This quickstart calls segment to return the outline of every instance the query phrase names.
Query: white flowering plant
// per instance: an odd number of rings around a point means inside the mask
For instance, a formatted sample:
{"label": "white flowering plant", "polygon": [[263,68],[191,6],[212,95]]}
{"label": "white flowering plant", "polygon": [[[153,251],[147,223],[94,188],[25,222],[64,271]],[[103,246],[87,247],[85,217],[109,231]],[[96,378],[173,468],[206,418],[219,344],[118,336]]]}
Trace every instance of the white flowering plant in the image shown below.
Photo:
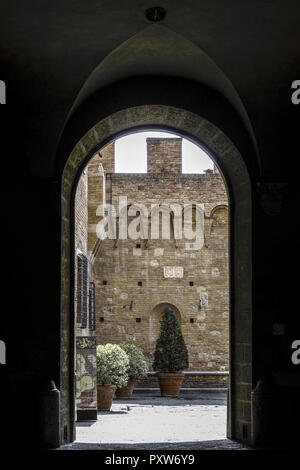
{"label": "white flowering plant", "polygon": [[119,345],[109,343],[105,345],[98,345],[96,349],[97,361],[97,385],[114,385],[118,387],[122,387],[126,385],[128,381],[129,377],[128,373],[129,367],[129,359],[126,353]]}
{"label": "white flowering plant", "polygon": [[129,378],[135,380],[139,380],[147,377],[148,369],[149,371],[148,365],[143,354],[142,350],[135,345],[131,343],[124,343],[119,345],[125,352],[128,356],[129,360],[129,367],[128,372]]}

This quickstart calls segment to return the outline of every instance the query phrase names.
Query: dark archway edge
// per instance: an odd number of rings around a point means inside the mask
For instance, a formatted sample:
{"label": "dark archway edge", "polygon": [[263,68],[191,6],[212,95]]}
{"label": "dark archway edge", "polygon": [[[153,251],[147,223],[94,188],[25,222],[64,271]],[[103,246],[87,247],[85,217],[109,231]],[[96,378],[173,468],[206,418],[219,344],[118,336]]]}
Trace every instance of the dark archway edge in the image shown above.
{"label": "dark archway edge", "polygon": [[213,123],[229,137],[243,156],[249,173],[255,181],[260,179],[260,161],[251,139],[240,118],[229,102],[220,94],[214,90],[197,82],[176,77],[141,76],[120,81],[104,88],[95,93],[80,106],[70,117],[62,133],[57,152],[54,180],[59,180],[68,157],[78,140],[78,136],[82,135],[102,119],[115,112],[132,107],[144,105],[159,104],[181,108],[200,115],[204,118]]}
{"label": "dark archway edge", "polygon": [[231,294],[230,299],[231,311],[230,316],[231,352],[231,383],[229,402],[228,436],[241,440],[245,438],[245,425],[248,429],[247,435],[250,436],[250,394],[252,387],[252,256],[251,244],[252,224],[252,186],[247,167],[237,147],[223,131],[197,113],[192,113],[182,107],[178,108],[161,104],[148,105],[141,106],[129,106],[111,114],[101,120],[84,134],[83,129],[77,129],[76,134],[71,140],[78,141],[66,161],[61,182],[62,238],[61,273],[61,366],[60,385],[62,393],[62,430],[68,427],[67,440],[74,438],[74,404],[73,399],[74,375],[73,352],[73,307],[72,303],[73,293],[73,251],[74,247],[73,226],[74,193],[79,176],[83,168],[97,149],[102,147],[119,135],[132,132],[138,129],[153,128],[169,129],[187,136],[206,149],[218,165],[226,181],[230,203],[230,252],[231,256],[230,271]]}

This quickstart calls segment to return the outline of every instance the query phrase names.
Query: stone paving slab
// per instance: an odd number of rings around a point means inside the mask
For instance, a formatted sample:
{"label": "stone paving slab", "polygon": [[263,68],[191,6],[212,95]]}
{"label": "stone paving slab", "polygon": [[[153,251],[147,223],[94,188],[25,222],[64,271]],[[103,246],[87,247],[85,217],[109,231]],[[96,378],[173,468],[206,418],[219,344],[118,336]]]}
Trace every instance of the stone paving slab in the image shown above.
{"label": "stone paving slab", "polygon": [[62,446],[60,450],[114,450],[135,449],[139,450],[163,449],[167,450],[208,449],[212,450],[221,449],[247,449],[247,447],[226,438],[226,394],[205,392],[194,397],[187,396],[176,398],[135,396],[128,400],[114,400],[111,411],[107,412],[98,412],[98,420],[93,422],[77,422],[76,439],[74,443]]}

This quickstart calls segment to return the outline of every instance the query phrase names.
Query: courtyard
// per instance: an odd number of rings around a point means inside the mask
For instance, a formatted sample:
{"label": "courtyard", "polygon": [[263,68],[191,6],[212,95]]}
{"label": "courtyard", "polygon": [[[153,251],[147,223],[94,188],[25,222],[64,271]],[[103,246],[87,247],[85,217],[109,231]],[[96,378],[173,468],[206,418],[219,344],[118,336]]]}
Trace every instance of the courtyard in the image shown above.
{"label": "courtyard", "polygon": [[76,439],[74,443],[62,446],[60,450],[123,450],[127,449],[148,450],[155,449],[174,450],[189,449],[193,450],[202,449],[247,449],[247,447],[226,438],[226,391],[203,391],[195,393],[181,393],[180,398],[173,398],[145,395],[141,393],[135,393],[131,399],[125,400],[114,399],[111,411],[107,412],[99,412],[97,421],[78,422],[76,428]]}

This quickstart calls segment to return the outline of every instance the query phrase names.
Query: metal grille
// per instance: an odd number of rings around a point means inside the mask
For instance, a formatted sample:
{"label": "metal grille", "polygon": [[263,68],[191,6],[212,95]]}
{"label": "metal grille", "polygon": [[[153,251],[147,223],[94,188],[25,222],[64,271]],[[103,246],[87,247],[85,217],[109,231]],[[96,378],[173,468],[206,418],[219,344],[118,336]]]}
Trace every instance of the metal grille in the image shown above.
{"label": "metal grille", "polygon": [[96,322],[95,311],[95,286],[94,282],[90,282],[89,295],[89,324],[90,330],[94,331],[96,326],[95,320]]}
{"label": "metal grille", "polygon": [[87,328],[88,301],[88,261],[85,255],[81,254],[77,256],[78,266],[77,289],[77,321],[81,324],[81,328]]}

